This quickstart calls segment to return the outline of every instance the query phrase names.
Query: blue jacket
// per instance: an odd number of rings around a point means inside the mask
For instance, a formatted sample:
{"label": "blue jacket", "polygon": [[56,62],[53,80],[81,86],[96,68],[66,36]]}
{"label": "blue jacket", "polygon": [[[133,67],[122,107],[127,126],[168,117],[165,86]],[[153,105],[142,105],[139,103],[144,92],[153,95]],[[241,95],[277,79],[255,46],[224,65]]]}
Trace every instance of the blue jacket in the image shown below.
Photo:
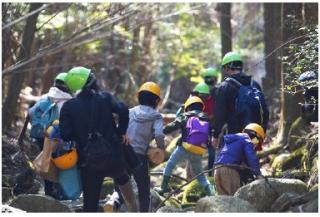
{"label": "blue jacket", "polygon": [[224,140],[222,149],[218,156],[217,164],[235,164],[240,165],[243,161],[249,167],[253,169],[255,175],[259,175],[261,174],[260,170],[259,161],[254,150],[254,147],[248,135],[244,133],[238,133],[236,134],[228,134],[224,136]]}

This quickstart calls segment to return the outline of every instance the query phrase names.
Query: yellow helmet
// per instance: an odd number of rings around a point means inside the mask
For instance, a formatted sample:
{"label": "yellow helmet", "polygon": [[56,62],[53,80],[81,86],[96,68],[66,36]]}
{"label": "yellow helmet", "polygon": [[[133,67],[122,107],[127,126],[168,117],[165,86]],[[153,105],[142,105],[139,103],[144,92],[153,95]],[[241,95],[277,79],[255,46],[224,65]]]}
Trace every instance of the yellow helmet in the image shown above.
{"label": "yellow helmet", "polygon": [[254,123],[251,123],[247,125],[244,129],[245,130],[250,130],[254,131],[263,141],[265,138],[265,133],[263,128],[258,124]]}
{"label": "yellow helmet", "polygon": [[48,137],[49,137],[50,134],[53,129],[53,127],[59,125],[59,120],[57,119],[55,120],[54,120],[52,124],[46,129],[45,136]]}
{"label": "yellow helmet", "polygon": [[139,89],[138,93],[140,93],[142,91],[146,91],[150,92],[154,94],[160,98],[160,94],[161,90],[159,86],[156,83],[152,82],[145,82],[144,85],[143,83]]}
{"label": "yellow helmet", "polygon": [[76,149],[72,149],[72,150],[56,158],[52,158],[52,160],[56,167],[62,170],[66,170],[71,168],[76,164],[78,159],[78,155]]}
{"label": "yellow helmet", "polygon": [[198,97],[196,96],[192,96],[188,98],[184,104],[184,112],[186,112],[188,107],[192,104],[197,103],[201,103],[203,107],[204,110],[204,105],[203,101]]}

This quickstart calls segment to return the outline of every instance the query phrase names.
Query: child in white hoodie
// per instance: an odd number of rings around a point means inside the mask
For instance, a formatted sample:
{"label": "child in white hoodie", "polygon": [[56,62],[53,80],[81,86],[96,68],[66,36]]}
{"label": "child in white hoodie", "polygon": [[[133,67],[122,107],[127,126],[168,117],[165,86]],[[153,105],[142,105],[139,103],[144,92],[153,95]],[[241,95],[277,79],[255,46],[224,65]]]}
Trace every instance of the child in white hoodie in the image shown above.
{"label": "child in white hoodie", "polygon": [[[54,82],[54,86],[49,89],[48,93],[42,95],[40,100],[39,101],[39,102],[45,100],[43,99],[48,98],[57,106],[52,116],[56,117],[53,119],[59,119],[60,111],[62,107],[63,103],[72,98],[72,96],[69,92],[69,90],[65,83],[64,84],[67,73],[62,72],[64,73],[59,73],[56,77]],[[49,195],[54,197],[55,198],[59,199],[59,193],[55,193],[52,181],[44,180],[45,184],[45,195]],[[32,123],[33,115],[40,115],[37,112],[38,107],[36,103],[29,111],[29,113]],[[36,138],[35,140],[36,144],[40,147],[41,151],[43,149],[44,137],[42,138]],[[51,125],[51,123],[48,124]]]}

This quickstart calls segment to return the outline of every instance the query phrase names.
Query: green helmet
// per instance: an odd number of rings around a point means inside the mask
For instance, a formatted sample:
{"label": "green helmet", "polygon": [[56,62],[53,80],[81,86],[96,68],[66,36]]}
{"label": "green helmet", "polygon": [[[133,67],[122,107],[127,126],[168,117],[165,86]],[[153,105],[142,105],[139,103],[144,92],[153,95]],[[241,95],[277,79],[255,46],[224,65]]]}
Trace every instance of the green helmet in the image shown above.
{"label": "green helmet", "polygon": [[91,70],[84,67],[75,67],[70,70],[69,70],[65,79],[65,82],[68,87],[71,91],[73,93],[83,88],[87,81],[89,77],[90,73]]}
{"label": "green helmet", "polygon": [[206,77],[219,77],[220,72],[219,70],[215,68],[210,67],[206,69],[201,73],[201,75],[203,78]]}
{"label": "green helmet", "polygon": [[225,54],[222,60],[222,64],[221,65],[223,66],[227,64],[235,61],[239,61],[242,62],[241,56],[238,53],[234,52],[229,52]]}
{"label": "green helmet", "polygon": [[63,73],[59,73],[55,78],[55,81],[59,80],[65,82],[67,74],[66,72],[61,72]]}
{"label": "green helmet", "polygon": [[196,91],[200,93],[201,94],[210,94],[210,87],[204,82],[200,82],[202,83],[198,83],[194,88],[193,91]]}

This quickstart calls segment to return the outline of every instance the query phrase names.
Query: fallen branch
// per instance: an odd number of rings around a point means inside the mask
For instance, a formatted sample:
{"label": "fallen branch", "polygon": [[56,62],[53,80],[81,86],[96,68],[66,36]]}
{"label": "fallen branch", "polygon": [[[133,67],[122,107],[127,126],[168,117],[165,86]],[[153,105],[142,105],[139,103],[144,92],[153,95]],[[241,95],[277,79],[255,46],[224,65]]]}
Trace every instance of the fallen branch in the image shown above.
{"label": "fallen branch", "polygon": [[270,154],[274,154],[281,150],[284,147],[280,145],[275,145],[273,146],[268,149],[263,151],[257,152],[257,157],[259,158],[263,158],[269,155]]}

